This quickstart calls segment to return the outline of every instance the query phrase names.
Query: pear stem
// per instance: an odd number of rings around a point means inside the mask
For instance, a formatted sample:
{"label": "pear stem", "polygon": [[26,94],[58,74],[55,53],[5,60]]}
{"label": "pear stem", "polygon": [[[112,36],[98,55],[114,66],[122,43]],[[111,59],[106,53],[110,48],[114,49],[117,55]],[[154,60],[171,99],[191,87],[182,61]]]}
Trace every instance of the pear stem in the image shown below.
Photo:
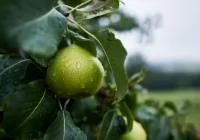
{"label": "pear stem", "polygon": [[60,99],[58,97],[58,102],[61,110],[63,110],[63,107],[62,107]]}
{"label": "pear stem", "polygon": [[70,100],[71,99],[67,99],[64,105],[64,110],[66,110],[66,108]]}

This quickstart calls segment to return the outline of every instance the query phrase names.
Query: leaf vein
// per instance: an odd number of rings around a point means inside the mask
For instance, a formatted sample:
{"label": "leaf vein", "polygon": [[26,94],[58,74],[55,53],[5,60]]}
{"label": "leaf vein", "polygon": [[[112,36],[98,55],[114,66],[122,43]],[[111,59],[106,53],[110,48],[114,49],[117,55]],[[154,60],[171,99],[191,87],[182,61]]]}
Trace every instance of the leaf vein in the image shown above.
{"label": "leaf vein", "polygon": [[105,137],[105,140],[107,139],[108,135],[110,132],[111,131],[114,120],[114,114],[112,117],[111,124],[108,129],[107,133]]}
{"label": "leaf vein", "polygon": [[0,73],[0,76],[8,70],[13,67],[17,65],[18,64],[22,63],[23,62],[29,61],[29,59],[26,59],[22,60],[10,66],[4,70]]}
{"label": "leaf vein", "polygon": [[65,136],[65,115],[63,110],[63,119],[64,123],[63,124],[63,140],[64,140]]}
{"label": "leaf vein", "polygon": [[46,94],[46,88],[43,94],[43,95],[38,103],[34,109],[24,121],[14,129],[14,130],[24,125],[29,119],[30,117],[31,119],[31,117],[39,106],[43,100]]}
{"label": "leaf vein", "polygon": [[17,32],[19,30],[24,27],[26,27],[30,25],[40,21],[44,19],[50,15],[54,10],[55,10],[57,9],[53,8],[45,14],[35,19],[29,21],[17,27],[11,31],[11,34],[13,34]]}

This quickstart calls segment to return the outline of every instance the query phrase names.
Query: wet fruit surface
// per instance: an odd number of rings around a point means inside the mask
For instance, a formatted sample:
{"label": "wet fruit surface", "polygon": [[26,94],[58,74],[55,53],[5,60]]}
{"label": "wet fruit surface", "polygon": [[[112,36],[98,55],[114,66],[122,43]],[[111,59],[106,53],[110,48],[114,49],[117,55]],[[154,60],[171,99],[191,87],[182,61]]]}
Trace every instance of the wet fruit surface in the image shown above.
{"label": "wet fruit surface", "polygon": [[95,94],[101,86],[101,85],[103,81],[104,74],[104,70],[102,65],[98,59],[89,52],[86,50],[74,44],[70,46],[65,48],[58,52],[56,56],[50,64],[48,68],[47,73],[46,80],[51,89],[60,97],[63,98],[73,98],[73,99],[90,96]]}

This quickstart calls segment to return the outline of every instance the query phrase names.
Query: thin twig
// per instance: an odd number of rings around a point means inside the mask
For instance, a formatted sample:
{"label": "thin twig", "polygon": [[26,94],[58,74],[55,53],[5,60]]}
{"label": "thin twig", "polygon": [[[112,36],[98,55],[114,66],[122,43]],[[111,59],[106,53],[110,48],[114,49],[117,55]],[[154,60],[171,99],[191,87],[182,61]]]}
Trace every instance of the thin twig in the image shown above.
{"label": "thin twig", "polygon": [[74,10],[74,8],[68,5],[60,4],[62,5],[58,5],[54,7],[56,9],[62,7],[66,7],[72,10],[73,8]]}
{"label": "thin twig", "polygon": [[91,2],[93,0],[89,0],[87,1],[86,1],[77,6],[69,11],[68,13],[71,13],[81,7]]}
{"label": "thin twig", "polygon": [[67,99],[64,105],[64,110],[66,110],[66,108],[70,100],[71,99]]}
{"label": "thin twig", "polygon": [[63,110],[63,107],[62,107],[60,99],[58,97],[58,102],[61,110]]}
{"label": "thin twig", "polygon": [[100,45],[102,45],[98,39],[91,33],[88,31],[83,27],[79,24],[70,18],[68,17],[66,17],[68,20],[75,24],[81,29],[85,32],[90,36],[96,40]]}
{"label": "thin twig", "polygon": [[68,15],[74,11],[76,10],[79,11],[81,10],[79,8],[87,4],[93,0],[89,0],[87,1],[86,1],[82,3],[81,4],[76,6],[75,8],[68,5],[63,5],[65,4],[58,5],[54,7],[56,9],[60,7],[66,7],[70,9],[70,11],[66,13]]}

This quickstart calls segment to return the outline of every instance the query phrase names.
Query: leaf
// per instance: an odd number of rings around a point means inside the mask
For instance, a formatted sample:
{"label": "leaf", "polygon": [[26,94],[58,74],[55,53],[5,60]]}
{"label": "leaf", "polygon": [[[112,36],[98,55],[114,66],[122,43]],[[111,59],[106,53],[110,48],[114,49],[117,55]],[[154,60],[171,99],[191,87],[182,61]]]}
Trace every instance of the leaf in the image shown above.
{"label": "leaf", "polygon": [[143,122],[148,121],[150,121],[154,119],[157,114],[157,110],[154,108],[146,105],[142,105],[139,107],[138,108],[136,112],[137,120],[138,118],[140,122],[143,121]]}
{"label": "leaf", "polygon": [[69,31],[71,39],[73,44],[76,44],[82,47],[88,51],[93,55],[96,57],[97,56],[97,52],[95,43],[92,41],[86,38],[85,38],[79,34],[72,31]]}
{"label": "leaf", "polygon": [[15,92],[20,88],[20,79],[21,81],[24,77],[26,72],[27,67],[30,63],[31,62],[27,59],[23,59],[19,57],[12,57],[8,55],[0,55],[0,91],[0,108],[4,106],[3,105],[9,96]]}
{"label": "leaf", "polygon": [[[124,11],[120,10],[118,10],[109,18],[112,19],[119,19],[114,22],[110,22],[110,24],[109,25],[105,25],[108,27],[116,31],[120,32],[129,31],[135,28],[139,28],[139,24],[135,16],[133,16]],[[104,26],[103,28],[105,28]]]}
{"label": "leaf", "polygon": [[170,125],[170,121],[169,118],[165,117],[164,117],[158,116],[160,117],[156,117],[151,123],[150,122],[148,128],[147,126],[148,131],[147,129],[148,133],[148,139],[151,140],[168,140],[172,138],[170,138],[171,136],[171,129],[172,129]]}
{"label": "leaf", "polygon": [[178,113],[178,110],[176,106],[173,102],[169,101],[167,101],[163,104],[162,108],[164,108],[162,109],[167,108],[174,112],[175,114]]}
{"label": "leaf", "polygon": [[43,0],[45,1],[37,0],[22,0],[14,1],[0,0],[0,15],[1,19],[0,26],[0,46],[4,47],[3,49],[8,51],[16,48],[17,47],[25,51],[29,54],[39,63],[45,66],[49,59],[56,53],[58,44],[59,44],[62,38],[66,32],[66,25],[67,23],[65,17],[53,8],[54,4],[54,0]]}
{"label": "leaf", "polygon": [[98,121],[96,122],[100,123],[98,122],[102,120],[99,120],[97,116],[94,117],[95,114],[99,115],[101,114],[97,113],[97,110],[96,112],[98,106],[100,105],[99,103],[94,96],[91,97],[85,98],[78,100],[77,100],[73,103],[72,103],[71,107],[70,111],[71,109],[71,114],[75,123],[79,123],[83,121],[87,121],[87,123],[91,122],[95,122]]}
{"label": "leaf", "polygon": [[110,13],[115,12],[119,7],[119,1],[117,0],[109,0],[103,1],[97,0],[99,1],[94,2],[86,7],[85,7],[81,9],[76,11],[74,14],[75,21],[77,21],[79,23],[87,19],[95,18],[95,17],[104,15]]}
{"label": "leaf", "polygon": [[127,102],[122,101],[121,103],[120,101],[120,111],[124,117],[125,116],[127,119],[127,132],[130,132],[131,131],[133,127],[133,123],[134,119],[132,111],[130,109],[126,103]]}
{"label": "leaf", "polygon": [[61,110],[60,112],[59,110],[57,117],[54,121],[50,126],[47,131],[44,137],[44,140],[87,140],[87,138],[85,134],[77,127],[76,128],[75,124],[74,124],[69,112],[67,111]]}
{"label": "leaf", "polygon": [[108,140],[118,140],[121,136],[122,135],[126,132],[126,125],[124,120],[123,117],[116,115],[115,114],[114,120],[111,131],[110,131],[108,136],[107,139]]}
{"label": "leaf", "polygon": [[43,80],[39,80],[28,83],[24,88],[19,89],[16,93],[11,96],[10,97],[7,104],[7,108],[5,111],[3,121],[3,125],[7,134],[14,137],[19,139],[22,140],[32,139],[38,137],[38,133],[39,131],[43,131],[47,126],[56,116],[57,108],[57,104],[56,100],[54,96],[49,90],[45,88],[45,84]]}
{"label": "leaf", "polygon": [[114,121],[115,116],[116,114],[114,110],[110,110],[112,111],[107,112],[104,117],[100,131],[100,133],[98,139],[99,140],[107,140],[109,134],[112,128]]}
{"label": "leaf", "polygon": [[83,123],[79,126],[82,131],[87,135],[87,139],[90,140],[97,140],[97,137],[93,129],[91,128],[93,127],[89,124]]}
{"label": "leaf", "polygon": [[124,99],[124,103],[125,101],[128,107],[134,116],[135,114],[135,113],[137,106],[137,93],[133,92],[128,92]]}
{"label": "leaf", "polygon": [[104,31],[98,32],[96,36],[98,40],[99,40],[104,52],[106,55],[108,61],[113,73],[115,80],[117,88],[117,92],[116,94],[118,99],[117,103],[118,102],[123,99],[127,92],[128,84],[127,76],[124,67],[124,63],[127,53],[122,44],[120,40],[116,39],[113,33],[106,30]]}
{"label": "leaf", "polygon": [[146,75],[146,71],[147,70],[143,69],[141,71],[137,73],[130,77],[129,82],[128,80],[129,84],[133,84],[134,85],[142,81]]}

